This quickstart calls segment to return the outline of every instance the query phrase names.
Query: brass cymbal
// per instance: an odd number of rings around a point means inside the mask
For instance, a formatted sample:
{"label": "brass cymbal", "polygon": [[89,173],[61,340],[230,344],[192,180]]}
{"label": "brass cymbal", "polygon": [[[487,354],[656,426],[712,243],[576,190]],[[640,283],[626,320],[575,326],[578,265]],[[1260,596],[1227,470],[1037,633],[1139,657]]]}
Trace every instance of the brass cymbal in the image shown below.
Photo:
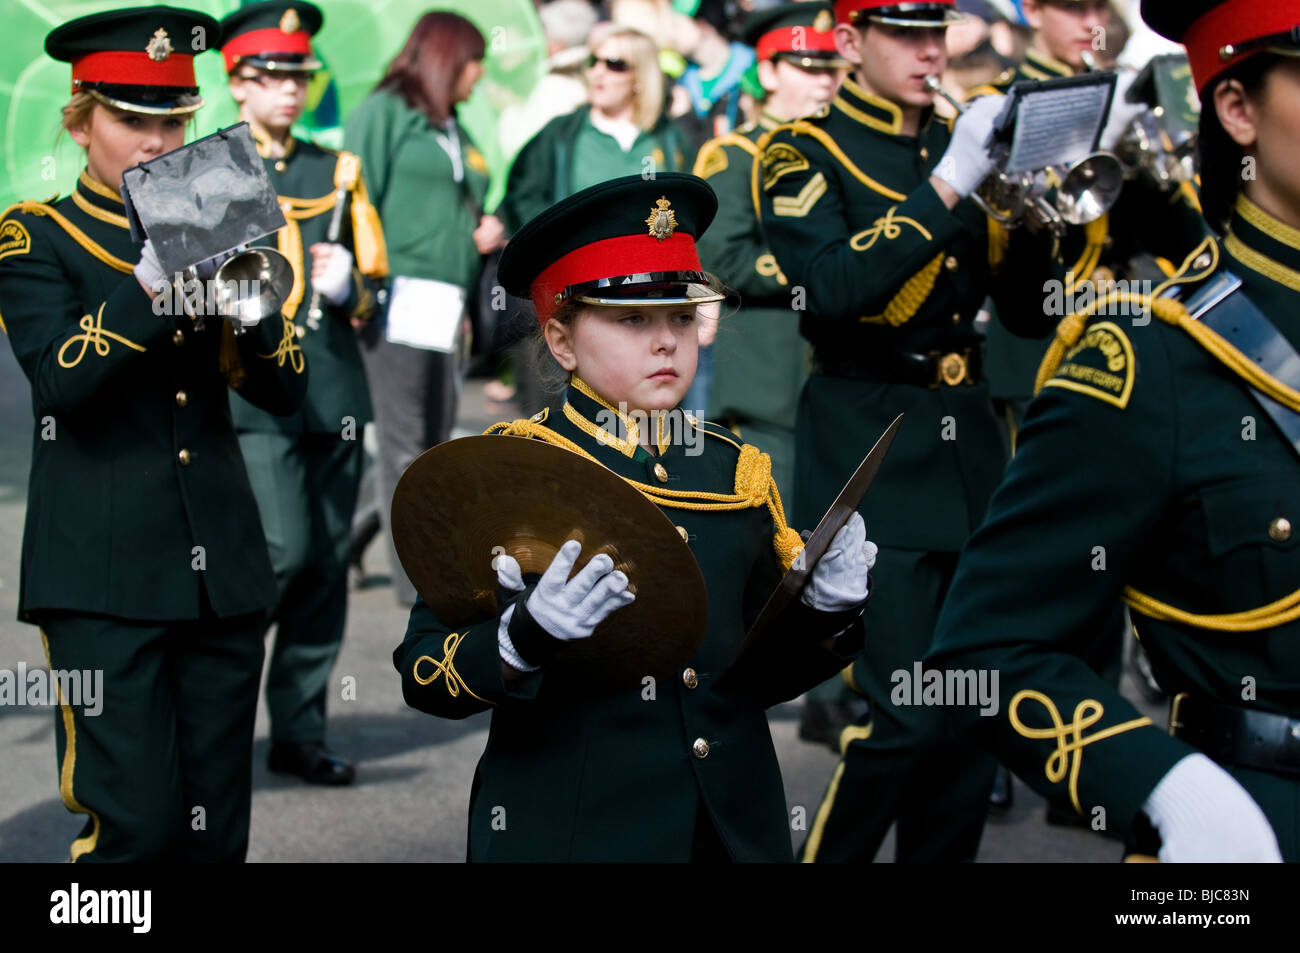
{"label": "brass cymbal", "polygon": [[636,687],[645,676],[674,676],[693,655],[703,638],[707,617],[707,596],[699,564],[669,518],[625,481],[611,471],[568,450],[526,437],[491,435],[455,439],[424,452],[404,473],[394,493],[390,523],[398,556],[411,582],[443,622],[456,628],[498,616],[495,556],[505,553],[517,559],[526,580],[545,571],[562,544],[572,537],[583,544],[574,575],[597,553],[606,552],[627,576],[636,600],[602,622],[591,637],[561,646],[547,671],[603,688]]}

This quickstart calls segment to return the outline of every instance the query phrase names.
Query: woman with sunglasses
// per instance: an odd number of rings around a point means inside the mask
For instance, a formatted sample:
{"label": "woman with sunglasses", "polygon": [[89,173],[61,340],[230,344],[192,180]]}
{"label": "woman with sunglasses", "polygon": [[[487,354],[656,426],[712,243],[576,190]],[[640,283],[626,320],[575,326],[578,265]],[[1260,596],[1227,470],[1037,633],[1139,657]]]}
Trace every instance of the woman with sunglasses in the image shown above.
{"label": "woman with sunglasses", "polygon": [[[1293,528],[1300,515],[1300,374],[1300,165],[1300,0],[1144,0],[1143,17],[1156,31],[1185,45],[1201,103],[1200,138],[1203,216],[1218,236],[1207,239],[1150,299],[1112,298],[1062,322],[1038,376],[1041,391],[1029,408],[1017,453],[982,525],[965,550],[945,603],[929,664],[944,670],[990,670],[1001,674],[997,713],[964,720],[971,733],[1042,794],[1069,804],[1095,828],[1127,835],[1131,844],[1168,861],[1300,860],[1300,540]],[[1155,677],[1172,701],[1168,729],[1142,714],[1080,658],[1094,631],[1121,600],[1129,605]]]}
{"label": "woman with sunglasses", "polygon": [[585,74],[591,102],[550,122],[520,151],[513,164],[501,210],[509,228],[516,229],[557,202],[585,188],[617,177],[689,170],[693,154],[682,131],[664,115],[664,79],[654,41],[638,31],[616,27],[594,39]]}
{"label": "woman with sunglasses", "polygon": [[[469,292],[479,280],[483,257],[498,248],[505,232],[499,219],[482,211],[490,174],[485,160],[456,118],[456,106],[468,100],[483,71],[485,39],[472,22],[452,12],[437,11],[423,14],[376,88],[354,111],[345,124],[344,147],[360,157],[363,178],[384,229],[391,282],[386,312],[362,330],[362,354],[370,384],[379,443],[376,477],[379,516],[389,543],[389,559],[398,603],[411,606],[417,596],[393,550],[387,524],[393,491],[402,472],[423,451],[449,438],[458,402],[460,373],[455,350]],[[412,315],[415,323],[398,320]]]}
{"label": "woman with sunglasses", "polygon": [[202,13],[160,5],[92,14],[58,26],[44,41],[47,54],[71,65],[73,94],[62,110],[62,126],[85,152],[86,164],[70,197],[51,202],[22,202],[0,214],[0,323],[30,384],[35,425],[18,600],[20,620],[40,627],[50,671],[82,676],[60,687],[55,721],[59,792],[66,809],[87,819],[69,854],[73,861],[242,861],[248,844],[253,734],[267,611],[276,599],[275,579],[230,413],[227,386],[270,414],[292,414],[307,386],[302,363],[283,359],[284,322],[270,319],[237,338],[223,318],[179,313],[153,246],[132,243],[120,190],[125,170],[183,146],[187,119],[203,105],[195,78],[194,55],[216,42],[218,21]]}

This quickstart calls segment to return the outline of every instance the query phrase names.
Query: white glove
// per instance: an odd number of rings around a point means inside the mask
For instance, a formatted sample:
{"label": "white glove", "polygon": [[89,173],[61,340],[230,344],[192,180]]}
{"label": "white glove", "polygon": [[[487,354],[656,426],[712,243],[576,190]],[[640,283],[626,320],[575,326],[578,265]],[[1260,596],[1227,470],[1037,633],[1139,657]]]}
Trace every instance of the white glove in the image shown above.
{"label": "white glove", "polygon": [[836,612],[852,609],[865,601],[868,594],[868,571],[875,564],[878,552],[877,544],[866,539],[865,524],[860,514],[855,512],[833,537],[830,547],[814,568],[810,579],[801,593],[801,600],[807,605],[819,611]]}
{"label": "white glove", "polygon": [[1126,94],[1132,86],[1137,74],[1132,71],[1121,71],[1117,76],[1107,120],[1098,143],[1102,151],[1113,151],[1133,121],[1147,112],[1150,107],[1144,103],[1132,103],[1127,101]]}
{"label": "white glove", "polygon": [[327,301],[337,307],[346,301],[351,289],[351,274],[354,256],[344,247],[337,244],[322,243],[318,246],[313,246],[313,254],[314,258],[321,253],[321,249],[329,249],[330,253],[322,270],[318,277],[314,266],[313,270],[312,287]]}
{"label": "white glove", "polygon": [[134,267],[133,271],[138,280],[146,287],[158,295],[166,290],[168,283],[168,278],[164,273],[157,255],[150,240],[146,239],[142,247],[140,260]]}
{"label": "white glove", "polygon": [[1142,808],[1161,837],[1160,862],[1282,862],[1276,836],[1262,810],[1249,794],[1229,773],[1203,754],[1196,753],[1184,757],[1171,768],[1152,791]]}
{"label": "white glove", "polygon": [[[635,595],[628,590],[628,579],[623,572],[614,570],[612,558],[605,554],[598,554],[570,581],[568,577],[581,552],[581,544],[576,540],[569,540],[561,547],[524,604],[527,616],[551,639],[566,642],[590,637],[596,627],[613,612],[635,600]],[[506,620],[507,630],[514,624],[514,635],[507,631],[506,637],[515,656],[521,658],[528,653],[540,658],[549,647],[533,644],[529,646],[519,642],[521,621],[515,618],[518,602],[512,606],[511,619]],[[498,582],[511,589],[516,579],[522,581],[517,562],[505,555],[498,558]],[[503,647],[499,629],[499,648]]]}
{"label": "white glove", "polygon": [[[498,642],[499,654],[503,661],[519,671],[530,672],[538,670],[540,666],[531,665],[523,660],[519,655],[508,635],[508,629],[515,607],[512,602],[502,614],[498,629]],[[495,558],[498,585],[504,590],[521,591],[526,588],[522,578],[521,568],[515,558],[508,555],[500,555]]]}
{"label": "white glove", "polygon": [[959,196],[968,197],[995,168],[995,160],[989,155],[988,144],[995,121],[1004,108],[1006,97],[1000,94],[992,94],[975,99],[957,119],[949,146],[933,172],[935,176],[950,185]]}

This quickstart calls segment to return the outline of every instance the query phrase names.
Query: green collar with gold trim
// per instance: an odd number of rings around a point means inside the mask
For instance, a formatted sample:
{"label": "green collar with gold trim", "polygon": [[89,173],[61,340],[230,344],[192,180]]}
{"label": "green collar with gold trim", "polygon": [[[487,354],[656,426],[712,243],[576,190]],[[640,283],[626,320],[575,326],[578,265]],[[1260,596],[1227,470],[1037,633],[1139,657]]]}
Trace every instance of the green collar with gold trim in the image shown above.
{"label": "green collar with gold trim", "polygon": [[[597,394],[585,381],[575,374],[571,377],[562,411],[566,419],[599,443],[613,448],[631,459],[646,460],[653,458],[640,444],[641,428],[654,425],[658,431],[654,442],[660,456],[667,451],[672,442],[672,426],[666,423],[665,415],[650,416],[644,412],[634,411],[624,412],[623,408],[616,407]],[[698,423],[687,415],[686,420],[694,427]],[[682,413],[679,408],[672,413]]]}
{"label": "green collar with gold trim", "polygon": [[1266,212],[1244,195],[1239,195],[1231,217],[1224,243],[1225,250],[1240,264],[1296,292],[1300,292],[1300,230],[1284,223]]}
{"label": "green collar with gold trim", "polygon": [[[903,117],[901,108],[893,102],[869,91],[848,77],[843,82],[832,102],[831,106],[850,118],[879,132],[896,136],[901,135]],[[933,108],[927,107],[923,112],[918,132],[925,132],[934,114]]]}

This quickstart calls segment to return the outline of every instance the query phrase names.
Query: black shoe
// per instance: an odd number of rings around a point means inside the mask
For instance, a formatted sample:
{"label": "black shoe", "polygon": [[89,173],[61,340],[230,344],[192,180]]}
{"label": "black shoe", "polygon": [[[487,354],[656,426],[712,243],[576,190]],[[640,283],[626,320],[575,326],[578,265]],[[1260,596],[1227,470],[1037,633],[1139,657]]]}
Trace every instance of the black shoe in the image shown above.
{"label": "black shoe", "polygon": [[998,810],[1006,810],[1013,806],[1014,800],[1014,784],[1009,771],[1006,767],[999,765],[995,774],[994,783],[989,795],[988,801],[990,808]]}
{"label": "black shoe", "polygon": [[268,769],[275,773],[294,774],[309,783],[327,785],[350,785],[355,777],[355,769],[351,762],[331,752],[322,745],[284,742],[273,742],[268,756]]}

